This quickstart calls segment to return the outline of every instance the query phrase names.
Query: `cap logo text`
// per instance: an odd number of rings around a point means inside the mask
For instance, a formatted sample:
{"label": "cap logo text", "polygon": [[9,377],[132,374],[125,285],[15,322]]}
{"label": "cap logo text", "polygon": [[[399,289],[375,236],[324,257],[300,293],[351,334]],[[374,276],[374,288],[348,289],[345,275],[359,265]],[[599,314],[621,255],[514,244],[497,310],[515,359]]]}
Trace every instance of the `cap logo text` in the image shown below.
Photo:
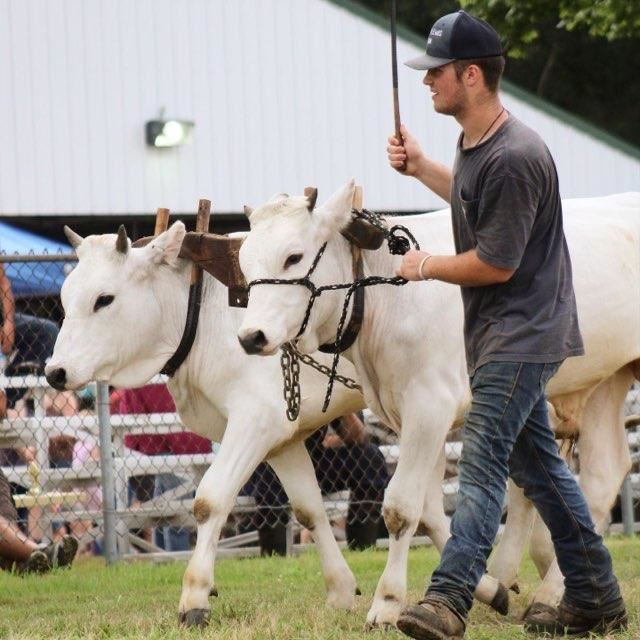
{"label": "cap logo text", "polygon": [[435,36],[439,37],[442,36],[442,29],[437,29],[433,28],[430,33],[430,36]]}

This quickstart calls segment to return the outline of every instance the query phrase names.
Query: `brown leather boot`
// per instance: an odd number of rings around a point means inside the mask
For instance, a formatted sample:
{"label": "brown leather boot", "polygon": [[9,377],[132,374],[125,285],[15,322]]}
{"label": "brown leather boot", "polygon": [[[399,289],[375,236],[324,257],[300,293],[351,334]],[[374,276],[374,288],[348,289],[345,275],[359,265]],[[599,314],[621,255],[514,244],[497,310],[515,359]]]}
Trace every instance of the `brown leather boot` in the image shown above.
{"label": "brown leather boot", "polygon": [[620,611],[604,616],[593,618],[574,613],[565,608],[562,601],[557,609],[541,603],[533,603],[524,615],[524,627],[527,632],[539,634],[545,634],[549,637],[576,637],[587,636],[592,634],[605,635],[625,630],[628,624],[628,617],[624,605]]}
{"label": "brown leather boot", "polygon": [[402,611],[398,619],[397,626],[402,633],[416,640],[463,640],[466,626],[462,619],[441,601],[427,597],[417,604],[408,606]]}

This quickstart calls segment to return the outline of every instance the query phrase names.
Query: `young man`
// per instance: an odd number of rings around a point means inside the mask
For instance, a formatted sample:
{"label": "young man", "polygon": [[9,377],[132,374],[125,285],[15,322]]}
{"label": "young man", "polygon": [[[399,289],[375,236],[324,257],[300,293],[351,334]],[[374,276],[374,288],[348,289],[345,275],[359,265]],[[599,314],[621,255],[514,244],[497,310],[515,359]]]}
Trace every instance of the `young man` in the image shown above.
{"label": "young man", "polygon": [[389,137],[388,156],[392,167],[418,180],[451,204],[456,256],[441,256],[413,250],[404,255],[398,274],[409,280],[437,279],[461,286],[465,320],[464,339],[473,400],[465,423],[458,506],[451,523],[451,535],[423,601],[402,611],[397,625],[403,633],[419,640],[462,639],[476,584],[483,574],[499,524],[508,475],[534,503],[551,532],[559,565],[565,578],[565,594],[558,610],[550,609],[527,618],[527,630],[549,634],[606,633],[626,627],[627,617],[609,554],[596,531],[581,491],[557,449],[547,416],[545,386],[565,358],[583,354],[572,282],[571,265],[564,236],[557,174],[551,155],[540,137],[504,109],[497,90],[505,63],[499,38],[491,26],[461,10],[438,19],[427,37],[426,54],[405,64],[426,72],[423,82],[430,89],[435,111],[454,116],[462,128],[453,171],[427,158],[404,126],[401,130],[403,140]]}

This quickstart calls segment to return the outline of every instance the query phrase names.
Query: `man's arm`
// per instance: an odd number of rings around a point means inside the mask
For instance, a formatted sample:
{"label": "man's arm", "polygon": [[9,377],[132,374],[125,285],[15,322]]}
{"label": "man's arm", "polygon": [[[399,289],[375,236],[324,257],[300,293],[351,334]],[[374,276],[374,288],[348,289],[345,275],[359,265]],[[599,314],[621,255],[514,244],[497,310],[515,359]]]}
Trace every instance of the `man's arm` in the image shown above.
{"label": "man's arm", "polygon": [[11,352],[14,346],[15,334],[15,306],[14,299],[10,283],[4,270],[2,263],[0,263],[0,304],[2,307],[2,326],[0,330],[0,347],[3,353],[7,354]]}
{"label": "man's arm", "polygon": [[511,278],[515,270],[499,268],[482,261],[478,256],[476,250],[473,249],[463,253],[449,256],[431,255],[423,251],[411,250],[405,254],[396,274],[408,280],[435,279],[462,286],[484,286],[505,283]]}
{"label": "man's arm", "polygon": [[450,202],[450,194],[452,175],[449,168],[428,158],[422,151],[417,141],[403,125],[400,132],[404,141],[400,141],[394,136],[389,137],[387,151],[390,165],[404,175],[412,176],[416,178],[428,188],[447,202]]}

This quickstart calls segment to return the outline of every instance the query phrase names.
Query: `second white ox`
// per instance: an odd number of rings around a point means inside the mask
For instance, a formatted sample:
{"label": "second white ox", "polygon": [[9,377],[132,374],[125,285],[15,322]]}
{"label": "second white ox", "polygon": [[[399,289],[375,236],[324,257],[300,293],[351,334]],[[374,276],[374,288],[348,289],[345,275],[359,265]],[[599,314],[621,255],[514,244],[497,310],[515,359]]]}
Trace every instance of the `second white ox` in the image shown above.
{"label": "second white ox", "polygon": [[[214,588],[213,566],[219,535],[238,493],[260,461],[266,458],[281,480],[299,521],[311,530],[318,547],[327,590],[327,604],[340,608],[352,608],[356,591],[355,578],[346,563],[333,536],[304,439],[329,420],[364,407],[362,394],[338,385],[327,413],[321,413],[326,378],[306,367],[301,367],[302,403],[299,419],[293,423],[286,420],[278,358],[252,359],[243,352],[236,338],[243,311],[228,307],[226,288],[205,273],[198,332],[190,353],[168,384],[182,422],[192,431],[221,443],[220,450],[197,490],[193,508],[198,525],[197,545],[184,576],[179,608],[181,621],[189,626],[203,624],[209,615],[209,594]],[[179,345],[184,326],[192,263],[178,257],[186,227],[179,221],[144,248],[132,248],[124,235],[119,242],[114,234],[82,238],[70,232],[80,262],[65,281],[61,292],[65,318],[46,372],[49,382],[58,389],[77,389],[96,379],[121,387],[138,387],[160,371]],[[485,579],[477,597],[490,604],[498,591],[498,581]],[[341,372],[353,377],[354,371],[349,364]]]}
{"label": "second white ox", "polygon": [[[384,497],[384,518],[390,533],[390,553],[367,618],[370,624],[394,624],[405,599],[406,563],[410,540],[421,517],[437,547],[442,548],[449,534],[447,523],[440,515],[440,484],[442,476],[438,457],[451,424],[460,423],[470,400],[463,348],[462,305],[457,287],[437,282],[367,288],[364,319],[358,339],[344,355],[355,364],[368,406],[385,422],[401,433],[399,464]],[[630,464],[622,417],[623,400],[640,366],[640,193],[564,202],[566,234],[571,253],[579,315],[587,356],[568,360],[547,387],[557,433],[574,436],[580,428],[581,482],[597,525],[601,527]],[[339,233],[350,221],[354,185],[351,181],[316,211],[306,197],[278,196],[250,214],[251,230],[240,251],[240,264],[247,280],[304,278],[324,242],[328,245],[311,278],[316,286],[353,281],[350,245]],[[239,337],[248,353],[273,354],[282,344],[295,339],[302,325],[310,293],[301,285],[264,283],[253,286]],[[334,342],[345,293],[328,290],[315,301],[307,326],[297,343],[301,352],[312,353],[322,344]],[[454,254],[449,212],[407,218],[394,218],[393,223],[406,225],[425,249],[437,254]],[[364,275],[392,276],[400,260],[383,249],[364,252]],[[554,563],[536,600],[556,605],[563,590],[562,577]],[[517,553],[507,553],[490,564],[490,571],[508,585],[515,579]],[[508,548],[520,547],[524,540],[506,536],[500,544]],[[554,556],[549,553],[540,562],[546,569]]]}

